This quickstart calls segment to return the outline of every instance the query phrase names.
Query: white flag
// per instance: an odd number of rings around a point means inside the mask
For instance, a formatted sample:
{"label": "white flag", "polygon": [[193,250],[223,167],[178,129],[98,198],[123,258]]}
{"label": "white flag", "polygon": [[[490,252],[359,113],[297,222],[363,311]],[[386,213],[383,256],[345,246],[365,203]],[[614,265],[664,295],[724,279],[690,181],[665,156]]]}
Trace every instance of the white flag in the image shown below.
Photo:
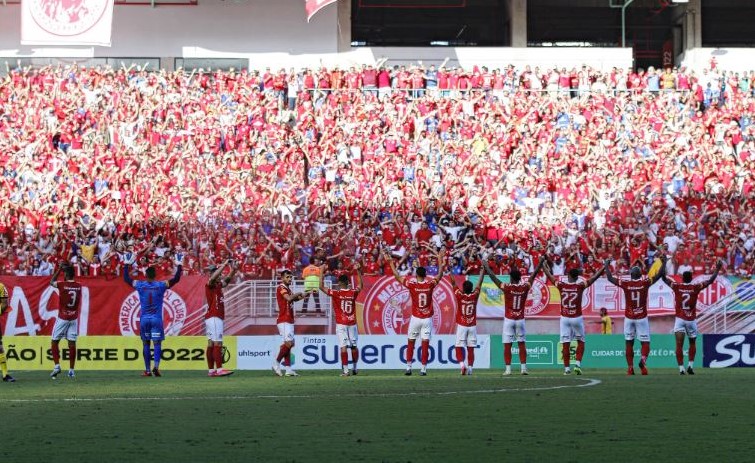
{"label": "white flag", "polygon": [[87,45],[110,46],[114,0],[22,0],[21,37],[21,45]]}

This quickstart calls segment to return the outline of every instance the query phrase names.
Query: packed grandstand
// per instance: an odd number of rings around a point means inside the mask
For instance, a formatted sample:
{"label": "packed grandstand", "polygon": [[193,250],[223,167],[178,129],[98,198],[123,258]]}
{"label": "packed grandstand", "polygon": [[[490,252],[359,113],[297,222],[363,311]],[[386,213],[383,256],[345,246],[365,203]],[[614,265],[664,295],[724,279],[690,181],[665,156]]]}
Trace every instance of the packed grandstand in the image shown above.
{"label": "packed grandstand", "polygon": [[388,248],[405,273],[419,264],[437,272],[436,250],[446,254],[449,274],[477,273],[484,259],[501,274],[514,267],[530,272],[546,252],[560,275],[575,265],[594,272],[606,257],[613,257],[620,272],[632,265],[650,266],[657,251],[670,255],[667,271],[673,275],[687,268],[706,274],[722,258],[726,274],[745,276],[755,274],[755,178],[755,74],[728,72],[712,64],[700,73],[682,68],[602,71],[586,66],[575,68],[456,68],[384,65],[380,62],[347,68],[173,71],[127,68],[60,66],[12,68],[0,85],[0,196],[0,275],[50,275],[56,262],[70,259],[80,276],[118,275],[119,253],[131,248],[140,254],[142,270],[153,263],[169,274],[174,251],[186,255],[185,273],[196,274],[231,257],[240,263],[239,279],[269,278],[285,267],[298,272],[319,259],[335,274],[359,262],[367,275],[390,271],[381,251]]}

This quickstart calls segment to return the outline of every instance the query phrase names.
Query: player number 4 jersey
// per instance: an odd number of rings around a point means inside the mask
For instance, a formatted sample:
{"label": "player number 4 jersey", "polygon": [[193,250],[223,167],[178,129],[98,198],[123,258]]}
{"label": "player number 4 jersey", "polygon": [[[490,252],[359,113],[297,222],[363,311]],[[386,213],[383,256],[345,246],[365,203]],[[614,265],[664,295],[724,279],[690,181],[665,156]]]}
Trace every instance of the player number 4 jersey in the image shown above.
{"label": "player number 4 jersey", "polygon": [[625,298],[625,318],[632,319],[642,319],[647,317],[647,310],[648,292],[652,282],[647,277],[643,277],[637,280],[620,280],[618,286],[623,290]]}

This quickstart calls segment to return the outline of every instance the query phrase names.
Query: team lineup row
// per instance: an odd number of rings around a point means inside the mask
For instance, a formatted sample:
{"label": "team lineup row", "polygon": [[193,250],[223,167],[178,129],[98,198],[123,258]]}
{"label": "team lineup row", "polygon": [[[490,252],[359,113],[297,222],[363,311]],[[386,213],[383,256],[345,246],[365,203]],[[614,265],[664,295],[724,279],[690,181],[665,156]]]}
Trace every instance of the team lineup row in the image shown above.
{"label": "team lineup row", "polygon": [[[525,313],[526,301],[534,280],[541,270],[549,281],[559,290],[561,303],[560,336],[563,352],[564,374],[571,374],[570,349],[572,341],[577,341],[574,373],[582,375],[582,359],[585,346],[582,293],[605,273],[608,281],[620,288],[625,296],[625,353],[629,375],[634,375],[634,341],[639,338],[641,355],[638,366],[642,375],[648,374],[647,365],[650,348],[650,333],[647,309],[649,288],[661,279],[674,291],[676,356],[680,374],[694,374],[697,330],[696,315],[698,294],[714,282],[722,265],[719,261],[713,274],[706,281],[694,283],[691,272],[684,272],[681,283],[671,280],[665,274],[665,257],[661,258],[660,270],[651,277],[643,274],[639,267],[632,267],[629,280],[617,279],[610,273],[610,259],[606,260],[602,268],[588,279],[581,278],[579,269],[570,270],[565,280],[558,279],[551,274],[547,257],[543,256],[527,280],[523,281],[521,272],[515,268],[509,273],[510,283],[502,283],[486,264],[481,270],[476,285],[466,280],[460,289],[451,277],[456,306],[456,354],[462,375],[472,375],[474,366],[477,316],[476,309],[484,274],[488,275],[502,292],[504,303],[503,332],[505,375],[511,375],[512,343],[518,342],[521,374],[527,375]],[[341,358],[342,376],[358,375],[356,299],[363,286],[361,268],[356,267],[356,286],[348,275],[341,275],[334,288],[326,288],[321,278],[318,288],[295,293],[291,290],[292,272],[284,269],[276,293],[278,316],[276,322],[282,342],[271,370],[278,376],[299,376],[291,364],[291,352],[294,347],[294,303],[320,290],[331,297]],[[164,333],[162,304],[165,292],[180,281],[182,270],[182,255],[175,256],[175,276],[169,280],[157,282],[155,268],[147,268],[145,280],[133,280],[130,274],[136,255],[126,254],[122,259],[124,264],[123,279],[138,292],[140,304],[140,336],[143,344],[144,376],[161,376],[160,363]],[[411,316],[408,331],[405,375],[411,375],[416,341],[420,338],[420,376],[426,376],[433,317],[433,291],[443,278],[428,277],[424,267],[417,267],[415,277],[399,276],[392,259],[386,256],[395,279],[410,292]],[[54,364],[51,379],[61,374],[59,341],[65,337],[68,342],[69,378],[75,378],[76,345],[82,286],[76,281],[73,267],[63,264],[57,268],[49,283],[59,291],[59,312],[52,332],[51,349]],[[228,260],[220,265],[209,268],[210,277],[205,287],[208,309],[205,315],[207,346],[208,377],[228,376],[234,372],[222,368],[223,326],[225,314],[223,290],[232,280],[238,268],[235,262]],[[9,373],[0,336],[0,367],[4,382],[16,381]],[[8,309],[8,292],[0,283],[0,315]],[[683,364],[683,344],[686,336],[689,340],[689,360],[686,370]],[[438,254],[442,276],[445,262]],[[230,265],[231,271],[223,278],[223,274]],[[65,279],[57,281],[62,271]]]}

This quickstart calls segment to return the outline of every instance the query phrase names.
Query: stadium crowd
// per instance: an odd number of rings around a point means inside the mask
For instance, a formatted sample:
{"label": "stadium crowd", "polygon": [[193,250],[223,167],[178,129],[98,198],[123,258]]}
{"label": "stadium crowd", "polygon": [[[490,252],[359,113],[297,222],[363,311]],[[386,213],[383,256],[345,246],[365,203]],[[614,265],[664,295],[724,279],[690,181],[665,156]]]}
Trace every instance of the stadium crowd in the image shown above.
{"label": "stadium crowd", "polygon": [[755,96],[755,74],[724,72],[714,66],[699,73],[683,69],[602,72],[587,66],[573,69],[470,69],[403,66],[388,68],[379,63],[362,67],[267,71],[201,70],[195,72],[78,66],[12,69],[0,85],[0,275],[49,275],[58,260],[71,260],[80,275],[117,275],[120,251],[139,252],[139,269],[155,264],[164,275],[170,274],[173,253],[185,253],[185,272],[192,274],[230,258],[239,262],[238,278],[267,278],[283,267],[298,271],[312,263],[327,262],[332,273],[347,272],[358,259],[366,276],[390,271],[381,251],[388,249],[403,274],[422,264],[432,276],[444,255],[452,274],[478,273],[484,259],[499,274],[515,267],[530,271],[547,252],[558,275],[577,265],[590,274],[612,256],[619,273],[636,264],[648,268],[657,252],[669,254],[668,274],[710,271],[719,257],[725,262],[723,272],[745,276],[755,274]]}

